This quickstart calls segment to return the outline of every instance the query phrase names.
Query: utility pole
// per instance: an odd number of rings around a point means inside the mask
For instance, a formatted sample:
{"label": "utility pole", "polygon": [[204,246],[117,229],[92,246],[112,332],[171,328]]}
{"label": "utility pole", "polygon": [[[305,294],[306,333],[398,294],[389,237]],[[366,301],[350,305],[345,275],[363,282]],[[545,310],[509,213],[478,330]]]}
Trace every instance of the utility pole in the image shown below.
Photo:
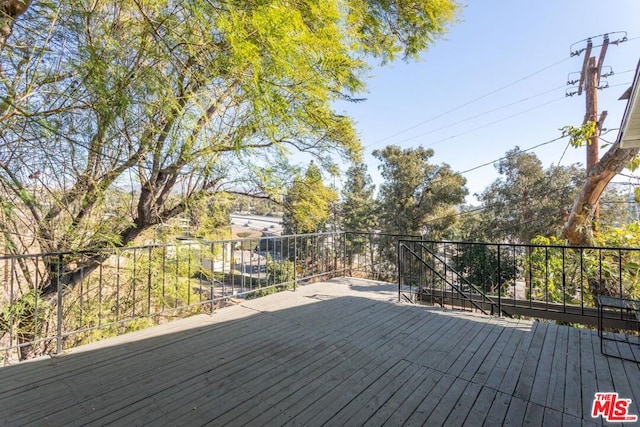
{"label": "utility pole", "polygon": [[[603,111],[598,117],[598,90],[608,87],[608,84],[601,85],[601,78],[614,74],[612,71],[603,75],[602,70],[604,61],[609,44],[616,44],[626,41],[626,32],[623,38],[610,42],[609,34],[605,34],[597,37],[602,37],[602,44],[595,47],[600,47],[599,56],[592,56],[593,47],[592,37],[577,43],[586,42],[586,48],[571,52],[571,56],[577,56],[585,52],[580,78],[577,80],[566,82],[571,85],[579,82],[577,91],[566,94],[569,96],[585,94],[585,104],[586,112],[584,118],[583,125],[589,122],[595,123],[595,129],[586,147],[586,171],[588,175],[599,160],[599,138],[607,112]],[[599,206],[595,205],[594,210],[592,225],[594,231],[597,231],[597,225],[599,221]]]}
{"label": "utility pole", "polygon": [[[600,130],[603,124],[599,122],[598,117],[598,97],[597,99],[598,83],[600,77],[598,61],[595,57],[589,57],[584,78],[586,112],[583,124],[591,122],[596,124],[593,134],[586,147],[586,171],[588,175],[592,169],[599,161],[599,142]],[[598,232],[599,216],[599,204],[595,204],[593,213],[592,228],[594,232]],[[604,43],[608,42],[608,38],[606,38]],[[606,118],[606,111],[603,113]]]}

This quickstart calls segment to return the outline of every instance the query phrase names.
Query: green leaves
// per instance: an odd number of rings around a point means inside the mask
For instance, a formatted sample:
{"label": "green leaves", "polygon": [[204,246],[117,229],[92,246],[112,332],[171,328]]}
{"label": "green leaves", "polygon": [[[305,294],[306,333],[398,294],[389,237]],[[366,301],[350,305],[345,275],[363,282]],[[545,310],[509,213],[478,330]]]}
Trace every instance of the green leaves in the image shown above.
{"label": "green leaves", "polygon": [[365,164],[361,163],[357,163],[350,167],[347,172],[347,179],[342,193],[343,197],[343,201],[341,207],[342,224],[345,231],[359,232],[368,232],[378,227],[375,214],[376,206],[374,198],[374,186],[370,177],[367,173],[367,168]]}
{"label": "green leaves", "polygon": [[[287,183],[295,182],[290,189],[293,228],[313,232],[325,224],[336,193],[323,185],[320,170],[336,173],[336,158],[359,161],[363,150],[351,119],[334,111],[334,101],[364,91],[371,55],[386,61],[401,55],[412,57],[442,34],[456,12],[451,0],[416,0],[397,2],[382,0],[184,0],[124,0],[108,1],[69,0],[32,2],[2,52],[1,105],[4,153],[0,182],[3,188],[19,205],[6,212],[20,221],[3,220],[11,233],[35,236],[39,250],[72,250],[108,245],[126,245],[145,235],[150,229],[192,209],[198,196],[234,191],[273,196]],[[301,153],[316,159],[316,170],[294,180],[292,174],[261,172]],[[37,199],[28,190],[35,184],[27,179],[31,171],[39,171]],[[35,251],[25,243],[17,252]],[[69,259],[70,269],[84,267]]]}
{"label": "green leaves", "polygon": [[387,232],[399,234],[428,234],[432,237],[436,238],[453,224],[446,220],[440,221],[440,216],[449,208],[463,203],[467,190],[464,186],[466,181],[461,175],[453,171],[448,164],[434,165],[428,162],[434,154],[433,150],[421,147],[405,149],[391,145],[382,150],[373,151],[373,155],[381,161],[380,171],[385,181],[380,187],[378,198],[380,205],[380,223],[385,224]]}
{"label": "green leaves", "polygon": [[577,191],[577,186],[584,176],[584,172],[575,166],[543,168],[541,162],[534,153],[524,152],[517,147],[507,152],[505,156],[495,167],[502,176],[489,185],[478,197],[483,206],[479,230],[483,237],[492,241],[501,241],[527,243],[536,235],[551,235],[557,233],[563,222],[563,212],[570,210],[573,197]]}
{"label": "green leaves", "polygon": [[595,133],[597,127],[597,123],[592,121],[588,121],[581,126],[577,127],[572,126],[568,125],[560,129],[563,133],[563,135],[568,135],[570,138],[570,144],[574,147],[580,147],[591,143],[591,139]]}
{"label": "green leaves", "polygon": [[312,163],[308,168],[304,176],[296,178],[288,189],[284,201],[285,213],[283,217],[283,225],[285,234],[298,234],[318,232],[327,224],[331,214],[331,204],[337,200],[337,195],[335,191],[325,186],[322,180],[321,170],[316,165]]}
{"label": "green leaves", "polygon": [[455,2],[448,0],[411,0],[399,2],[393,2],[386,0],[354,0],[347,2],[349,27],[353,29],[351,35],[360,50],[381,59],[383,63],[394,60],[398,55],[402,54],[404,59],[414,59],[431,44],[446,33],[448,24],[455,20],[458,8]]}

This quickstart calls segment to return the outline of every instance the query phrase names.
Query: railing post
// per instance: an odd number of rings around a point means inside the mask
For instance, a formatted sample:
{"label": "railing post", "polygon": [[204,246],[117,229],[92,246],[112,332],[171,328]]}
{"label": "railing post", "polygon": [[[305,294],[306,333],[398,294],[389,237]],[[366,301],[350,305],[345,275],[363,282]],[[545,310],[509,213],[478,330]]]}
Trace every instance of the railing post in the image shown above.
{"label": "railing post", "polygon": [[148,248],[147,267],[147,316],[151,316],[151,308],[152,300],[151,296],[152,286],[152,266],[151,266],[153,258],[152,253],[154,247],[150,245]]}
{"label": "railing post", "polygon": [[57,298],[57,325],[56,342],[56,354],[62,354],[62,338],[63,310],[62,306],[63,300],[62,295],[61,272],[61,268],[63,255],[60,253],[57,260],[56,276]]}
{"label": "railing post", "polygon": [[297,239],[295,235],[294,236],[294,280],[293,287],[294,292],[296,291],[297,285],[297,274],[298,260],[297,243]]}
{"label": "railing post", "polygon": [[501,303],[502,305],[501,296],[501,289],[502,281],[501,272],[502,274],[501,267],[501,247],[499,243],[497,246],[497,253],[498,275],[498,317],[502,317],[502,310]]}
{"label": "railing post", "polygon": [[401,267],[402,263],[401,256],[401,242],[402,241],[398,240],[397,247],[397,264],[398,286],[398,302],[402,301],[401,300],[401,296],[402,276],[402,272]]}
{"label": "railing post", "polygon": [[[347,270],[347,232],[342,232],[342,251],[343,255],[342,260],[342,268],[343,274],[346,274]],[[349,275],[351,275],[350,272],[349,270]]]}

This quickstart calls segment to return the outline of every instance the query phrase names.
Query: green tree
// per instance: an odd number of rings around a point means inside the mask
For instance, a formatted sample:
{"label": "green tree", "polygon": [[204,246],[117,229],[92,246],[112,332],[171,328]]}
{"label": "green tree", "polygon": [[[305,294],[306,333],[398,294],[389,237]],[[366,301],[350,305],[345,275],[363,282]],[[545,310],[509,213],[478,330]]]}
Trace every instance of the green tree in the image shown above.
{"label": "green tree", "polygon": [[[640,147],[622,147],[623,134],[621,134],[585,177],[574,199],[572,207],[563,226],[562,234],[573,245],[587,246],[595,244],[600,237],[595,232],[598,224],[593,224],[598,203],[608,185],[615,176],[626,168],[636,170],[640,165]],[[586,144],[597,143],[599,131],[597,123],[589,121],[580,127],[566,126],[563,130],[571,137],[571,141],[574,146],[579,147]],[[634,109],[629,105],[625,112],[622,122],[626,129],[626,124],[631,123],[630,116]],[[639,63],[632,88],[638,86],[638,77]],[[629,102],[634,102],[632,96]],[[624,127],[621,132],[625,131]]]}
{"label": "green tree", "polygon": [[574,165],[566,167],[552,166],[545,170],[540,161],[534,153],[524,152],[517,147],[507,152],[505,158],[498,162],[496,168],[501,176],[491,184],[478,198],[482,203],[482,214],[483,234],[493,241],[517,243],[530,243],[532,238],[538,235],[551,236],[559,233],[576,193],[576,188],[583,176],[581,169]]}
{"label": "green tree", "polygon": [[220,194],[212,195],[191,199],[185,213],[188,215],[193,232],[196,236],[211,239],[218,238],[224,235],[223,230],[229,225],[230,221],[231,198],[227,195],[222,193]]}
{"label": "green tree", "polygon": [[485,242],[489,240],[487,233],[483,224],[482,207],[465,204],[459,208],[459,212],[454,214],[458,219],[453,227],[449,229],[445,237],[446,239],[456,241],[466,241]]}
{"label": "green tree", "polygon": [[404,149],[393,145],[373,152],[374,156],[383,163],[379,166],[384,181],[380,187],[378,197],[380,226],[383,231],[395,234],[426,235],[431,238],[438,238],[455,222],[456,216],[451,214],[452,207],[463,203],[467,192],[465,186],[466,180],[459,174],[453,171],[448,164],[434,165],[428,162],[434,154],[433,150],[420,147]]}
{"label": "green tree", "polygon": [[599,202],[600,206],[599,220],[600,228],[604,231],[609,228],[621,228],[637,219],[633,215],[632,207],[638,203],[629,195],[628,189],[624,189],[619,186],[609,184],[602,194]]}
{"label": "green tree", "polygon": [[320,231],[329,221],[332,203],[337,200],[337,193],[324,185],[320,168],[312,162],[307,169],[304,175],[296,178],[288,189],[284,201],[284,213],[282,221],[285,234],[291,234],[314,233]]}
{"label": "green tree", "polygon": [[[414,58],[444,32],[455,16],[457,6],[450,0],[391,3],[384,1],[244,1],[188,0],[183,2],[126,0],[107,2],[71,0],[62,2],[3,1],[0,90],[0,147],[0,187],[3,212],[0,226],[11,252],[61,251],[129,244],[149,229],[187,211],[192,201],[206,194],[235,191],[250,181],[252,192],[262,194],[276,189],[259,168],[299,150],[313,154],[322,166],[330,166],[336,154],[357,159],[361,148],[350,119],[333,111],[333,102],[362,91],[370,57],[386,62],[399,57]],[[70,289],[104,259],[96,257],[66,257],[63,266],[47,264],[42,269],[38,286],[43,295],[55,293],[58,278]],[[106,218],[100,211],[108,190],[126,185],[132,196],[125,216]]]}
{"label": "green tree", "polygon": [[372,182],[371,178],[367,172],[367,166],[363,163],[356,163],[347,170],[346,181],[342,194],[341,212],[342,220],[342,227],[345,231],[360,232],[369,232],[378,226],[375,215],[375,201],[374,196],[375,186]]}
{"label": "green tree", "polygon": [[18,17],[24,13],[28,9],[32,2],[32,0],[0,0],[0,52],[4,48],[8,38],[12,35],[14,25]]}

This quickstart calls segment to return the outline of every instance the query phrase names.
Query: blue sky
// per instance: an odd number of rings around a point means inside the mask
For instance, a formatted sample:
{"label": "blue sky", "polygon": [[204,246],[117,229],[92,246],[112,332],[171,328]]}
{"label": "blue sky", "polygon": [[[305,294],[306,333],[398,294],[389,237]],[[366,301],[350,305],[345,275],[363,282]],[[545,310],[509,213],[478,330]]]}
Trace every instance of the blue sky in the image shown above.
{"label": "blue sky", "polygon": [[[613,0],[606,2],[590,0],[542,0],[536,1],[484,0],[465,2],[459,22],[451,26],[449,34],[424,53],[421,62],[399,63],[373,68],[365,102],[354,104],[342,103],[336,107],[353,118],[365,149],[365,159],[375,183],[379,185],[378,161],[370,155],[371,151],[393,144],[406,148],[420,146],[434,148],[433,163],[448,163],[455,171],[464,171],[498,159],[515,146],[525,149],[560,136],[559,127],[582,124],[585,110],[585,96],[565,97],[567,75],[581,68],[583,56],[570,58],[570,45],[588,37],[625,30],[630,41],[608,49],[604,66],[611,66],[615,74],[607,79],[611,88],[599,91],[599,110],[609,111],[604,127],[610,129],[619,127],[626,102],[617,100],[631,82],[640,54],[640,0]],[[562,157],[568,142],[564,139],[533,150],[547,167],[552,164],[584,163],[584,149],[569,148]],[[492,165],[464,174],[470,194],[480,192],[498,176]],[[618,131],[612,131],[603,138],[614,142]]]}

